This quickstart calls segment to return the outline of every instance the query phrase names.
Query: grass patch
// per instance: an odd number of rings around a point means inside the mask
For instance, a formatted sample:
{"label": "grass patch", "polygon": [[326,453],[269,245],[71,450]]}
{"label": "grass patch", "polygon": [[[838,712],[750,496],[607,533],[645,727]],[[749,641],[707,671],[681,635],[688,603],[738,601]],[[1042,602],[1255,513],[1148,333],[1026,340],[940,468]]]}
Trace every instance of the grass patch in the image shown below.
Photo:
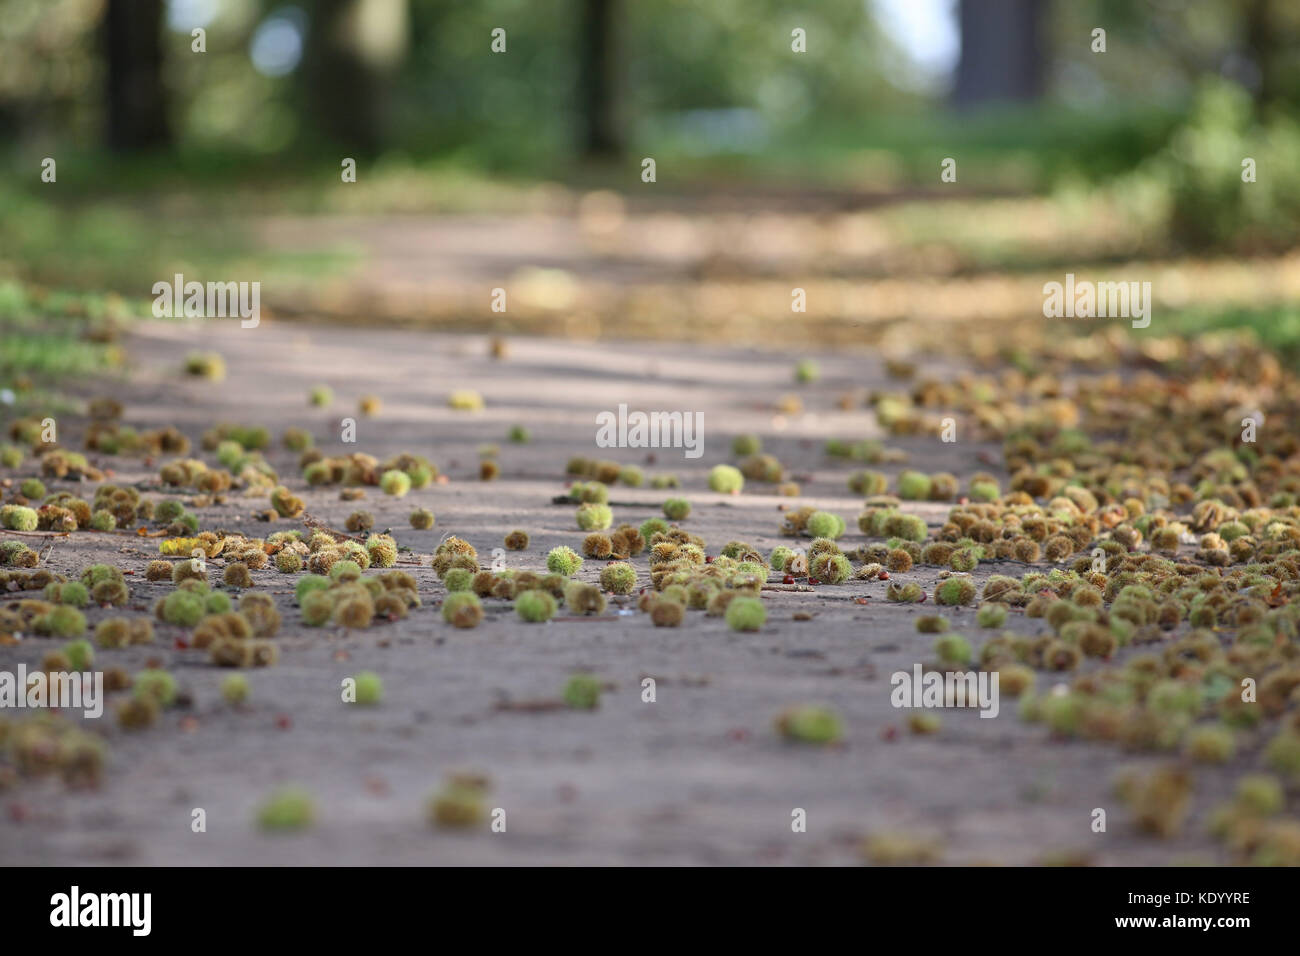
{"label": "grass patch", "polygon": [[87,373],[110,365],[111,347],[84,341],[70,335],[50,334],[20,334],[12,331],[0,322],[3,338],[0,342],[0,381],[10,381],[25,376],[46,379]]}
{"label": "grass patch", "polygon": [[42,386],[58,386],[71,377],[106,371],[120,366],[123,357],[120,347],[115,344],[117,322],[133,314],[143,314],[144,306],[111,294],[40,289],[11,280],[0,280],[0,388],[10,389],[16,394],[15,405],[49,405],[50,395]]}
{"label": "grass patch", "polygon": [[[231,205],[208,192],[158,192],[148,196],[123,193],[81,197],[76,192],[51,196],[0,187],[0,218],[7,226],[0,234],[0,259],[18,264],[23,280],[84,290],[112,290],[134,297],[148,296],[154,282],[169,281],[177,271],[193,279],[261,281],[264,286],[280,281],[307,280],[339,274],[357,259],[356,252],[342,248],[319,251],[285,250],[266,245],[256,236],[251,219],[233,214]],[[262,204],[256,194],[233,203],[268,214],[275,203]]]}
{"label": "grass patch", "polygon": [[1168,316],[1162,321],[1163,331],[1185,337],[1195,337],[1204,333],[1227,332],[1247,332],[1255,336],[1259,342],[1284,358],[1294,360],[1300,358],[1300,304],[1277,304],[1263,307],[1239,307],[1224,309],[1186,309]]}

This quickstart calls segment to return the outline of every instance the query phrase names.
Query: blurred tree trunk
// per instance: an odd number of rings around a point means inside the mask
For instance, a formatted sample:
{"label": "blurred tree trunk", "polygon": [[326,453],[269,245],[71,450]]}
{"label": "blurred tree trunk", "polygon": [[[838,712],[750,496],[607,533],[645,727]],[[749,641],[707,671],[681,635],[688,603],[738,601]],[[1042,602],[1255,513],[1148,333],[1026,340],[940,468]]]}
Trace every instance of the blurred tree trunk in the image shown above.
{"label": "blurred tree trunk", "polygon": [[593,158],[608,158],[621,155],[623,147],[617,113],[618,61],[618,0],[578,0],[579,7],[578,62],[578,110],[581,124],[580,145],[583,155]]}
{"label": "blurred tree trunk", "polygon": [[405,55],[409,39],[409,12],[406,0],[318,0],[308,8],[312,18],[306,40],[303,73],[311,119],[326,139],[344,147],[372,154],[384,144],[387,124],[387,97],[390,75]]}
{"label": "blurred tree trunk", "polygon": [[108,0],[103,18],[103,35],[107,68],[107,141],[112,150],[127,151],[161,147],[171,144],[171,135],[166,110],[166,93],[162,76],[163,56],[162,37],[164,0]]}
{"label": "blurred tree trunk", "polygon": [[1040,0],[960,0],[959,19],[961,50],[953,98],[960,107],[990,102],[1028,102],[1040,97],[1043,88],[1044,60],[1042,29],[1045,4]]}
{"label": "blurred tree trunk", "polygon": [[1256,105],[1266,107],[1285,103],[1289,97],[1283,77],[1284,66],[1294,43],[1279,18],[1273,17],[1271,0],[1250,0],[1246,7],[1244,30],[1248,57],[1258,71],[1258,81],[1253,92]]}

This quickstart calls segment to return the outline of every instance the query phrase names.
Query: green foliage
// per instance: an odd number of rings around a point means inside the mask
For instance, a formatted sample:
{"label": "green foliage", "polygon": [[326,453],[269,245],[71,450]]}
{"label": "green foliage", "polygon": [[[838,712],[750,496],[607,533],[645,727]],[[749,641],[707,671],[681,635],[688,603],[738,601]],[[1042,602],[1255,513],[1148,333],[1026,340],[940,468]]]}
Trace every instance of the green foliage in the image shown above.
{"label": "green foliage", "polygon": [[[1264,122],[1256,120],[1249,93],[1226,81],[1216,80],[1203,83],[1188,121],[1176,130],[1165,147],[1116,187],[1136,201],[1151,203],[1165,216],[1170,241],[1183,248],[1289,248],[1300,234],[1300,194],[1292,187],[1300,178],[1300,127],[1293,118],[1276,117]],[[1255,161],[1255,182],[1243,182],[1243,162],[1247,157]]]}

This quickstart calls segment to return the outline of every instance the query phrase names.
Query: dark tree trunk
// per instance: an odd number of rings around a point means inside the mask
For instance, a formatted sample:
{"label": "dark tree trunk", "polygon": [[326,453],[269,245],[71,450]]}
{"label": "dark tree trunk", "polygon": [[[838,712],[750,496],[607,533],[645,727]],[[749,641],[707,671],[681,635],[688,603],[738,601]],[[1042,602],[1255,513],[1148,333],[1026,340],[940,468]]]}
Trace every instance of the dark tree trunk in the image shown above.
{"label": "dark tree trunk", "polygon": [[103,28],[107,67],[107,141],[112,150],[133,151],[167,146],[172,142],[166,109],[166,94],[162,76],[163,58],[162,34],[164,0],[108,0],[105,10]]}
{"label": "dark tree trunk", "polygon": [[616,46],[618,39],[618,0],[579,0],[578,108],[581,124],[581,150],[584,155],[595,158],[606,158],[620,155],[623,145],[617,117],[618,56]]}
{"label": "dark tree trunk", "polygon": [[1245,40],[1249,57],[1258,72],[1256,84],[1253,91],[1255,101],[1258,106],[1271,106],[1284,98],[1278,70],[1286,43],[1278,27],[1272,22],[1269,0],[1251,0],[1245,13]]}
{"label": "dark tree trunk", "polygon": [[[372,155],[383,145],[387,127],[387,97],[391,74],[405,54],[408,40],[408,17],[405,3],[388,0],[319,0],[307,7],[311,17],[304,58],[303,75],[310,117],[320,135],[331,143]],[[380,49],[365,51],[356,34],[360,23],[368,21],[373,30],[377,21],[382,23]]]}
{"label": "dark tree trunk", "polygon": [[1028,102],[1040,97],[1043,87],[1043,52],[1042,33],[1044,6],[1042,0],[961,0],[959,13],[961,49],[953,100],[962,107],[993,102]]}

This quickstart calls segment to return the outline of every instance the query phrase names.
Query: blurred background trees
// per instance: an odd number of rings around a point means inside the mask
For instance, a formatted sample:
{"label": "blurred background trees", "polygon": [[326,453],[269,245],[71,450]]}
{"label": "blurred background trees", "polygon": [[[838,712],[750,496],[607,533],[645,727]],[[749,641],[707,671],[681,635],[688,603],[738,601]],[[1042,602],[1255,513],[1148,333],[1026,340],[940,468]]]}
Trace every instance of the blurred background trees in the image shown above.
{"label": "blurred background trees", "polygon": [[[217,190],[232,204],[246,191],[269,203],[335,181],[341,155],[389,175],[391,199],[415,203],[435,190],[430,169],[505,182],[556,182],[582,188],[626,188],[643,155],[657,158],[662,188],[772,186],[788,190],[836,190],[881,199],[936,193],[941,158],[960,157],[960,177],[944,196],[1052,195],[1101,186],[1118,202],[1162,219],[1174,246],[1275,249],[1296,240],[1300,166],[1295,119],[1300,106],[1300,4],[1285,0],[475,0],[0,0],[0,157],[14,172],[0,187],[0,212],[27,222],[22,240],[52,250],[56,225],[40,226],[46,205],[68,198],[175,187]],[[60,197],[40,193],[34,171],[43,156],[60,157]],[[1259,186],[1241,196],[1240,163],[1248,155],[1259,163]],[[440,199],[469,196],[460,181],[443,175]],[[23,255],[22,242],[0,240],[0,255]],[[1096,27],[1106,29],[1106,53],[1091,49]],[[791,49],[795,29],[806,34],[806,53]],[[492,50],[496,29],[504,30],[505,53]],[[195,30],[203,31],[205,52],[192,50]]]}
{"label": "blurred background trees", "polygon": [[[1260,108],[1293,110],[1300,101],[1300,6],[1285,0],[825,0],[813,4],[774,0],[480,0],[317,0],[295,4],[274,0],[0,0],[0,123],[9,142],[53,141],[131,149],[190,146],[275,153],[329,142],[373,153],[396,148],[428,153],[469,150],[487,162],[520,164],[520,153],[551,158],[605,157],[673,135],[694,141],[696,152],[750,152],[770,148],[888,145],[891,121],[940,112],[948,105],[1091,109],[1117,116],[1134,109],[1185,111],[1206,76],[1222,76],[1246,89]],[[1093,54],[1089,35],[1097,25],[1108,30],[1106,55]],[[807,31],[807,54],[791,53],[791,29]],[[191,53],[190,32],[205,29],[207,53]],[[506,30],[507,53],[490,51],[492,29]]]}
{"label": "blurred background trees", "polygon": [[[88,293],[138,295],[174,271],[260,277],[270,306],[284,313],[467,323],[479,314],[482,282],[516,282],[512,320],[533,300],[542,319],[682,335],[672,316],[764,343],[788,316],[790,287],[808,288],[827,333],[853,338],[867,322],[944,314],[967,321],[979,303],[1010,317],[1032,309],[1043,271],[1163,269],[1167,308],[1212,324],[1251,325],[1300,349],[1300,126],[1300,2],[1270,0],[0,0],[0,297],[17,282]],[[58,159],[57,189],[40,180],[43,158]],[[639,182],[643,156],[659,165],[653,190]],[[342,158],[357,159],[358,181],[341,188]],[[957,159],[956,182],[938,178],[946,157]],[[1092,49],[1096,29],[1105,29],[1105,53]]]}

